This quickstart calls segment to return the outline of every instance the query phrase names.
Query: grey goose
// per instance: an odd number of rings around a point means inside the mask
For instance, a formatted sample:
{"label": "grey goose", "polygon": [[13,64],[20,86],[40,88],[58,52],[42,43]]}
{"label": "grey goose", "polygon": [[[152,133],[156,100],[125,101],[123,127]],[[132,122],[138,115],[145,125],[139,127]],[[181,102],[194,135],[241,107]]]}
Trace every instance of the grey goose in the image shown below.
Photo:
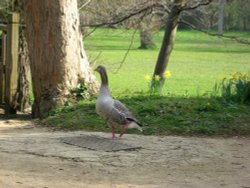
{"label": "grey goose", "polygon": [[100,65],[94,70],[98,72],[99,72],[101,79],[101,84],[98,97],[96,103],[96,110],[97,114],[105,120],[107,124],[111,127],[112,131],[112,139],[115,139],[115,128],[120,126],[121,130],[120,136],[121,138],[126,131],[126,130],[132,128],[136,128],[142,132],[142,128],[139,126],[141,125],[138,121],[134,116],[123,103],[118,100],[113,99],[110,92],[108,84],[108,78],[107,73],[105,67]]}

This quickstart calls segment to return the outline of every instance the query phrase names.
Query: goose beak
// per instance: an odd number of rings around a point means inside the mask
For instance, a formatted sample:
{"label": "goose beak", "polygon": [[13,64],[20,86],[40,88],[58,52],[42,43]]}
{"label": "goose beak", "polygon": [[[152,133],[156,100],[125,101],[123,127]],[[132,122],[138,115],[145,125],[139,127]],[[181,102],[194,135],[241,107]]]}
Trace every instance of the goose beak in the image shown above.
{"label": "goose beak", "polygon": [[99,66],[95,68],[94,71],[99,72],[100,72],[101,68],[100,66]]}

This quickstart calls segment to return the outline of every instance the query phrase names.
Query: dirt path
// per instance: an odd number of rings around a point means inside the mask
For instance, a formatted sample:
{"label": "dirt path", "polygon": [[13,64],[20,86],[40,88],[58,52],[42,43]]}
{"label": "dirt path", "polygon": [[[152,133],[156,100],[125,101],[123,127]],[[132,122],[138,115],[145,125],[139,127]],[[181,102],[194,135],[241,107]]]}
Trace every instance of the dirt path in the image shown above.
{"label": "dirt path", "polygon": [[130,151],[107,152],[90,150],[62,143],[61,139],[69,136],[90,135],[98,135],[102,137],[110,137],[110,134],[102,133],[89,133],[81,131],[75,132],[68,132],[52,131],[48,129],[34,126],[31,121],[0,120],[0,188],[88,188],[109,188],[159,187],[178,188],[213,188],[217,187],[228,188],[250,188],[250,138],[214,138],[178,137],[170,136],[164,137],[133,135],[126,135],[121,142],[142,147],[142,149]]}

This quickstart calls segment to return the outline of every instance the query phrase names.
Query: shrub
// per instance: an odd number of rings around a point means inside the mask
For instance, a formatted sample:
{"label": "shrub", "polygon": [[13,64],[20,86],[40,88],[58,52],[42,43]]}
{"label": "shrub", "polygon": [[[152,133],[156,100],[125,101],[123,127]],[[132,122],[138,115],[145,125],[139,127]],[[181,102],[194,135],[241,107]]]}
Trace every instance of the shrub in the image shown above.
{"label": "shrub", "polygon": [[86,99],[90,99],[91,96],[90,95],[88,89],[83,83],[79,83],[76,88],[71,89],[71,94],[78,100]]}
{"label": "shrub", "polygon": [[224,77],[220,82],[215,84],[215,91],[217,94],[218,92],[220,96],[227,101],[232,101],[242,103],[250,103],[250,77],[249,73],[244,73],[236,72],[228,77]]}

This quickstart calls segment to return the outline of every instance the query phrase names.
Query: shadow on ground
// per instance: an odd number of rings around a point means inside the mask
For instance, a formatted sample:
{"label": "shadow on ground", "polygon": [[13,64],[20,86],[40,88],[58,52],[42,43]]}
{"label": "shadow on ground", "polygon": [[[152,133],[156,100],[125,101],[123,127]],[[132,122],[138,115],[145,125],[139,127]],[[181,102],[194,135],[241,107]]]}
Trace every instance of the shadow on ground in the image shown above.
{"label": "shadow on ground", "polygon": [[31,120],[32,118],[31,113],[22,113],[18,112],[17,114],[13,114],[7,115],[4,113],[4,106],[2,105],[0,105],[0,120],[6,120],[13,119],[22,121],[23,120]]}

